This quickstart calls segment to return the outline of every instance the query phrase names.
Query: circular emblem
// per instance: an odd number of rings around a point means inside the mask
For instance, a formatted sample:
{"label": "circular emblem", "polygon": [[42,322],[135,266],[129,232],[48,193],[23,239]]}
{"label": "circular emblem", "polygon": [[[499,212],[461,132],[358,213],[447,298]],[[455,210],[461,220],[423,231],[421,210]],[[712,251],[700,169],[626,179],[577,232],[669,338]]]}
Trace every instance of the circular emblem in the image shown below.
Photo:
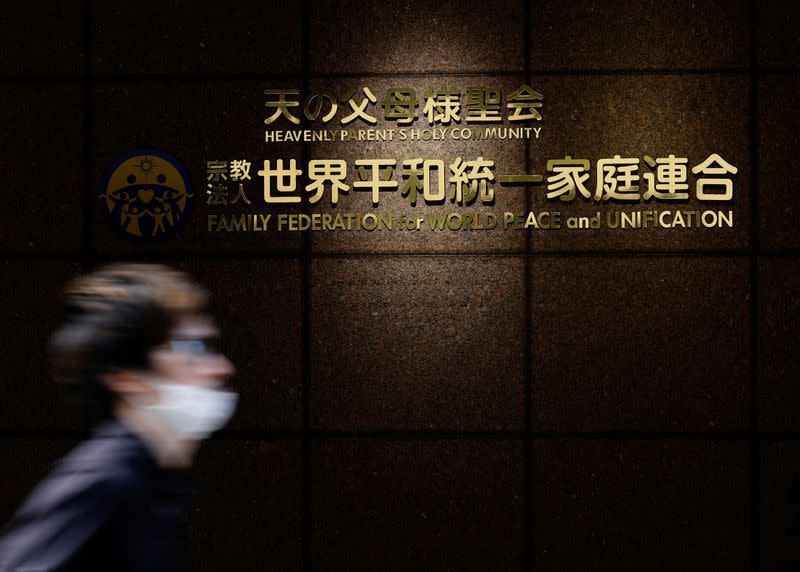
{"label": "circular emblem", "polygon": [[178,160],[166,153],[150,149],[141,149],[123,155],[110,168],[104,180],[103,192],[99,195],[102,211],[113,227],[130,239],[138,241],[158,241],[175,234],[190,210],[193,197],[188,175]]}

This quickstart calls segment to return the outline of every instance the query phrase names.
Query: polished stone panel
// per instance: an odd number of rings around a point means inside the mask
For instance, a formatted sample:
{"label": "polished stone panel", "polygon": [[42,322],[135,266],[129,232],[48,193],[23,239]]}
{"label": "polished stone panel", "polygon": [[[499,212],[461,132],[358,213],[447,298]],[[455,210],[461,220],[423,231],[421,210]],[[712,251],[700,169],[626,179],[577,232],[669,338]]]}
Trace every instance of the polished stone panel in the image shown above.
{"label": "polished stone panel", "polygon": [[549,431],[716,431],[747,430],[750,419],[750,361],[749,260],[744,257],[604,257],[544,257],[535,259],[531,270],[532,290],[532,415],[535,429]]}
{"label": "polished stone panel", "polygon": [[745,0],[723,2],[683,0],[666,3],[653,0],[639,1],[635,0],[580,2],[562,2],[549,0],[529,3],[531,30],[530,64],[533,70],[581,69],[586,70],[609,69],[674,69],[743,68],[750,64],[750,4]]}
{"label": "polished stone panel", "polygon": [[523,393],[524,315],[524,258],[513,257],[406,257],[326,258],[313,261],[311,301],[311,419],[314,426],[329,429],[427,429],[466,430],[522,429],[524,416]]}
{"label": "polished stone panel", "polygon": [[792,570],[800,566],[800,556],[797,549],[800,532],[800,443],[793,440],[778,440],[761,442],[759,507],[760,517],[760,562],[761,570]]}
{"label": "polished stone panel", "polygon": [[40,76],[45,75],[71,75],[83,73],[84,68],[84,9],[85,3],[80,0],[70,0],[55,2],[44,0],[30,0],[32,1],[4,3],[0,16],[0,29],[4,30],[0,36],[0,75]]}
{"label": "polished stone panel", "polygon": [[784,430],[797,431],[800,427],[800,392],[797,382],[800,371],[797,356],[800,324],[800,260],[794,257],[763,257],[758,262],[759,296],[758,349],[759,353],[757,393],[759,427],[763,430],[779,431]]}
{"label": "polished stone panel", "polygon": [[535,569],[543,571],[558,570],[713,570],[750,571],[750,442],[740,441],[665,440],[639,441],[601,439],[581,441],[559,440],[536,440],[533,445],[533,544]]}
{"label": "polished stone panel", "polygon": [[800,24],[800,16],[794,3],[789,0],[770,0],[769,2],[756,2],[756,15],[758,27],[758,64],[763,67],[790,67],[797,68],[800,64],[800,36],[797,31]]}
{"label": "polished stone panel", "polygon": [[71,402],[70,393],[55,382],[49,372],[48,346],[50,337],[57,329],[65,312],[63,294],[66,283],[79,274],[79,264],[66,262],[23,261],[2,261],[0,265],[0,310],[4,326],[3,350],[0,354],[0,429],[31,430],[80,430],[83,426],[83,412]]}
{"label": "polished stone panel", "polygon": [[187,570],[215,571],[271,568],[290,571],[302,570],[301,526],[302,506],[302,447],[299,441],[215,440],[203,445],[198,455],[193,471],[198,489],[189,517],[186,550]]}
{"label": "polished stone panel", "polygon": [[5,251],[22,252],[61,251],[76,252],[80,249],[84,222],[84,138],[83,88],[79,82],[44,83],[30,84],[0,84],[0,120],[4,134],[0,146],[3,168],[3,202],[0,211],[0,247]]}
{"label": "polished stone panel", "polygon": [[132,74],[255,73],[267,75],[277,73],[300,73],[302,69],[302,40],[301,3],[257,0],[224,4],[216,2],[184,4],[146,0],[128,4],[98,2],[92,3],[93,35],[93,64],[96,72],[103,74]]}
{"label": "polished stone panel", "polygon": [[312,466],[312,509],[313,513],[312,556],[315,569],[365,571],[380,570],[461,571],[522,570],[523,530],[522,444],[518,441],[472,440],[375,440],[366,438],[324,440],[314,444]]}
{"label": "polished stone panel", "polygon": [[800,207],[794,170],[796,151],[800,143],[800,113],[796,101],[797,94],[800,89],[800,77],[780,75],[764,74],[758,85],[758,113],[759,123],[758,160],[759,234],[761,247],[779,249],[800,247],[800,234],[796,228]]}
{"label": "polished stone panel", "polygon": [[373,72],[396,73],[522,71],[524,67],[524,3],[520,0],[499,0],[490,5],[472,0],[448,0],[434,3],[418,0],[391,5],[337,0],[314,0],[309,3],[309,65],[312,73],[365,73]]}

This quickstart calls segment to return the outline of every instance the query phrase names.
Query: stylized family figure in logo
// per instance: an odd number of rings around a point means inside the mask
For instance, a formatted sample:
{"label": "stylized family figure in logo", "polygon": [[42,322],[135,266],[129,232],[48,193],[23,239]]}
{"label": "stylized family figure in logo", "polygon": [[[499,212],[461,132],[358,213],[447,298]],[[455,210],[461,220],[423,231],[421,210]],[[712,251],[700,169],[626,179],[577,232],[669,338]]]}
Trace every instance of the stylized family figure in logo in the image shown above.
{"label": "stylized family figure in logo", "polygon": [[188,178],[179,162],[165,153],[149,150],[135,152],[124,157],[113,166],[106,180],[105,191],[100,196],[102,210],[111,223],[129,237],[138,240],[155,240],[174,234],[189,208],[193,197]]}

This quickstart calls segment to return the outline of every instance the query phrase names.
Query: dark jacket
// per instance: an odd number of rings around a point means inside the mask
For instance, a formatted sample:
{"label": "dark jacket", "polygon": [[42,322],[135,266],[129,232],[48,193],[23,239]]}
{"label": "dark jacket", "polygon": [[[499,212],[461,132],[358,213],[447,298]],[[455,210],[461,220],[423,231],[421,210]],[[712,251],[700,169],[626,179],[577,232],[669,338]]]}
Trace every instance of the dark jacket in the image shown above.
{"label": "dark jacket", "polygon": [[154,572],[177,569],[177,559],[187,503],[194,491],[187,471],[162,469],[142,441],[122,423],[113,419],[97,427],[92,437],[72,450],[33,491],[12,519],[0,540],[0,572],[89,571],[143,571]]}

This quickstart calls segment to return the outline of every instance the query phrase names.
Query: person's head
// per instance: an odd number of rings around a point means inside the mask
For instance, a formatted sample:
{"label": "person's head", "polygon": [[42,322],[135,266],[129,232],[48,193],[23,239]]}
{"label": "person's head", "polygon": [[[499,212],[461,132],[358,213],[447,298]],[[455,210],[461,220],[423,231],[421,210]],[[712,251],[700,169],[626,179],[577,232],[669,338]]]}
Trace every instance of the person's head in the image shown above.
{"label": "person's head", "polygon": [[235,372],[231,362],[223,355],[215,351],[213,343],[217,330],[207,310],[208,295],[205,290],[182,273],[164,266],[151,264],[114,264],[76,279],[67,287],[68,319],[51,339],[51,358],[55,379],[71,386],[82,402],[90,406],[94,415],[102,418],[114,416],[121,406],[133,405],[146,409],[179,432],[185,429],[188,435],[204,436],[202,429],[216,424],[210,417],[229,415],[236,395],[225,391],[225,382]]}

